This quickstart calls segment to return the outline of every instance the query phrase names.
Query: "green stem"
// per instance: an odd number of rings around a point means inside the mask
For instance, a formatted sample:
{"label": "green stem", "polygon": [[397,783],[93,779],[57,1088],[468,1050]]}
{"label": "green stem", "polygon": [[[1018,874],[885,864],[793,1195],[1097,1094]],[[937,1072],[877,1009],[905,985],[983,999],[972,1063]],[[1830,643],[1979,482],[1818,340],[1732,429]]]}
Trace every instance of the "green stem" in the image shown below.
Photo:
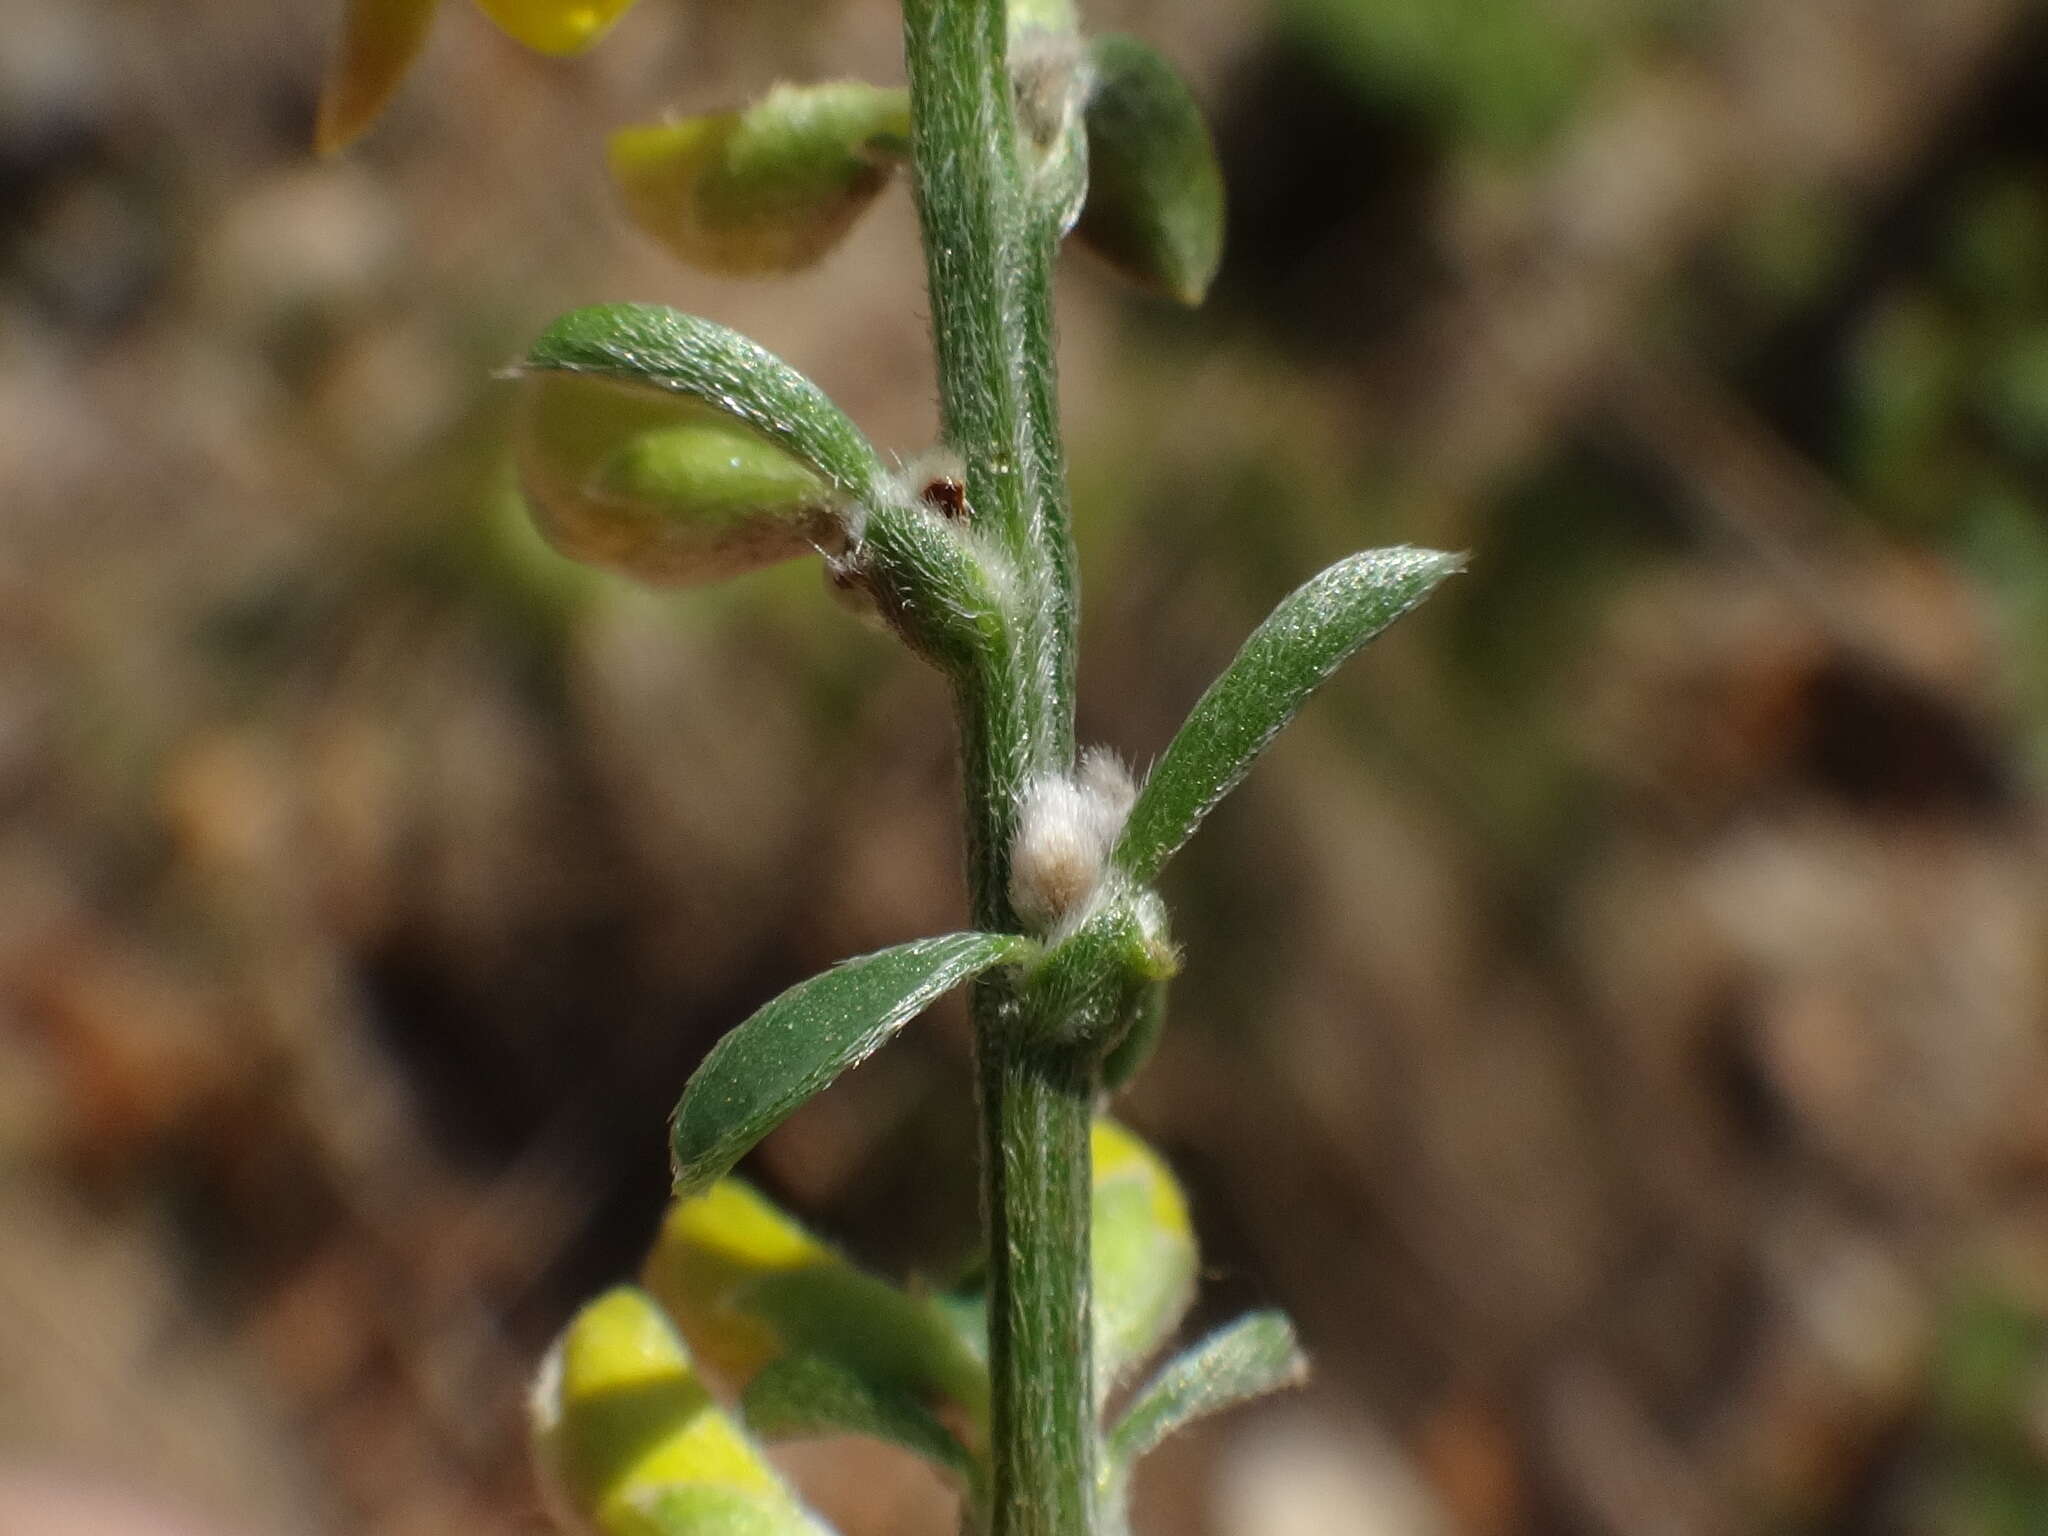
{"label": "green stem", "polygon": [[997,993],[991,1010],[1000,1023],[980,1036],[979,1068],[982,1081],[984,1178],[988,1216],[990,1312],[991,1426],[995,1468],[990,1527],[995,1536],[1084,1536],[1093,1529],[1095,1435],[1093,1422],[1090,1228],[1093,1073],[1089,1058],[1036,1046],[999,1026],[1015,1013]]}
{"label": "green stem", "polygon": [[[964,458],[974,523],[994,536],[1012,563],[1011,610],[1026,663],[1016,681],[1023,694],[1019,736],[1004,743],[1003,778],[986,785],[989,801],[1011,801],[1031,772],[1070,766],[1073,752],[1073,558],[1058,426],[1051,316],[1051,273],[1057,230],[1032,198],[1007,67],[1005,10],[1000,0],[904,0],[906,50],[912,103],[912,148],[937,352],[943,439]],[[985,857],[1000,860],[1009,840],[1006,835]]]}
{"label": "green stem", "polygon": [[[1052,350],[1051,275],[1058,230],[1036,201],[1012,92],[1003,0],[904,0],[906,52],[911,91],[913,160],[926,255],[945,442],[964,459],[973,525],[1002,560],[1003,637],[955,673],[967,806],[970,881],[977,927],[1016,931],[1008,894],[1009,859],[1023,789],[1035,775],[1072,769],[1075,590]],[[1090,1315],[1090,1129],[1095,1086],[1092,1054],[1040,1044],[1043,1021],[1025,1019],[1014,981],[995,977],[976,987],[973,1002],[982,1103],[984,1209],[989,1251],[992,1481],[988,1519],[991,1536],[1090,1536],[1095,1452]]]}

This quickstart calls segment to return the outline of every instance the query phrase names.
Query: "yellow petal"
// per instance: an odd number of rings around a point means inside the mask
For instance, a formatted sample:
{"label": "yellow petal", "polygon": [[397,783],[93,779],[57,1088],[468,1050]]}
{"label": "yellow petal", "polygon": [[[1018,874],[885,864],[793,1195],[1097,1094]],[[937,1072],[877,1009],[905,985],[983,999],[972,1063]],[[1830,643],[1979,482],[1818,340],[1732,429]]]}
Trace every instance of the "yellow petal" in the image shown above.
{"label": "yellow petal", "polygon": [[986,1373],[928,1298],[912,1295],[850,1264],[740,1180],[726,1178],[703,1194],[673,1204],[644,1269],[643,1282],[669,1313],[705,1367],[740,1388],[769,1362],[790,1354],[812,1354],[844,1365],[865,1379],[889,1384],[920,1398],[958,1403],[976,1424],[986,1421]]}
{"label": "yellow petal", "polygon": [[347,0],[343,24],[319,101],[315,138],[316,151],[325,155],[339,151],[363,133],[385,105],[423,46],[438,0]]}
{"label": "yellow petal", "polygon": [[573,1320],[544,1364],[531,1404],[536,1455],[547,1494],[558,1506],[605,1532],[636,1528],[632,1508],[663,1491],[708,1486],[747,1498],[777,1516],[774,1532],[811,1532],[784,1485],[745,1434],[719,1409],[696,1375],[685,1347],[651,1298],[630,1287],[618,1287],[591,1302]]}
{"label": "yellow petal", "polygon": [[1151,1355],[1176,1328],[1192,1299],[1199,1258],[1184,1197],[1163,1161],[1132,1133],[1107,1118],[1096,1120],[1092,1135],[1093,1173],[1092,1244],[1095,1348],[1098,1392],[1108,1392],[1122,1375]]}
{"label": "yellow petal", "polygon": [[554,55],[577,54],[598,43],[635,0],[478,0],[480,6],[500,28],[530,49]]}

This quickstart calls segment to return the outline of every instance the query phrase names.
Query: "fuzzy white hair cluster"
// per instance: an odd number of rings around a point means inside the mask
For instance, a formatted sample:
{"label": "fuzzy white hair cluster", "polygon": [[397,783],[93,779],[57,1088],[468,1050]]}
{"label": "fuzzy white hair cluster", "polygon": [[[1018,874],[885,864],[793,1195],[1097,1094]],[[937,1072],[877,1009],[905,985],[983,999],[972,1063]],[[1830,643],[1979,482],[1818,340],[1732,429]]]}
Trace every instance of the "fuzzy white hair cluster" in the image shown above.
{"label": "fuzzy white hair cluster", "polygon": [[1102,885],[1108,856],[1136,795],[1129,771],[1113,753],[1096,748],[1083,755],[1075,775],[1042,774],[1027,785],[1020,804],[1018,827],[1011,854],[1010,898],[1017,915],[1036,931],[1047,933],[1069,924],[1085,912]]}

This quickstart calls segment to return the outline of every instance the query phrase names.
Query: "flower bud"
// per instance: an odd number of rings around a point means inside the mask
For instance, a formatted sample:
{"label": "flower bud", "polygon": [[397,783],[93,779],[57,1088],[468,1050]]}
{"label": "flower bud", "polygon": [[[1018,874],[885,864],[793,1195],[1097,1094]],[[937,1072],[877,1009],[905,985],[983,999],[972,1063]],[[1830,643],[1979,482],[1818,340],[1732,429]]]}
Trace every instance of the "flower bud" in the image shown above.
{"label": "flower bud", "polygon": [[580,53],[599,42],[635,0],[476,0],[479,5],[503,31],[531,49],[556,56]]}
{"label": "flower bud", "polygon": [[1093,41],[1088,52],[1092,78],[1085,114],[1089,191],[1075,234],[1136,282],[1190,306],[1201,302],[1221,260],[1225,193],[1213,145],[1198,106],[1174,67],[1152,49],[1130,37],[1106,36]]}
{"label": "flower bud", "polygon": [[1107,1395],[1121,1376],[1153,1354],[1177,1328],[1193,1296],[1198,1256],[1185,1198],[1163,1161],[1145,1144],[1112,1119],[1097,1118],[1092,1133],[1093,1181],[1092,1248],[1095,1350],[1098,1394]]}
{"label": "flower bud", "polygon": [[535,1458],[543,1490],[564,1530],[593,1530],[601,1536],[823,1536],[752,1442],[713,1401],[672,1326],[645,1292],[620,1286],[589,1303],[570,1323],[542,1365],[529,1405]]}
{"label": "flower bud", "polygon": [[978,1420],[986,1408],[987,1376],[928,1298],[911,1295],[849,1263],[743,1182],[728,1177],[705,1192],[673,1203],[643,1269],[643,1283],[669,1312],[706,1366],[732,1387],[743,1388],[775,1360],[807,1355],[835,1362],[864,1378],[929,1402],[952,1401]]}
{"label": "flower bud", "polygon": [[532,372],[523,377],[518,459],[522,489],[542,534],[560,553],[659,585],[689,585],[710,582],[843,542],[839,498],[811,468],[739,420],[701,402],[662,391],[568,372]]}
{"label": "flower bud", "polygon": [[801,87],[781,85],[746,110],[628,128],[611,136],[609,155],[612,172],[636,224],[685,262],[708,270],[740,276],[784,272],[811,265],[833,247],[884,186],[908,150],[909,116],[907,92],[848,81]]}

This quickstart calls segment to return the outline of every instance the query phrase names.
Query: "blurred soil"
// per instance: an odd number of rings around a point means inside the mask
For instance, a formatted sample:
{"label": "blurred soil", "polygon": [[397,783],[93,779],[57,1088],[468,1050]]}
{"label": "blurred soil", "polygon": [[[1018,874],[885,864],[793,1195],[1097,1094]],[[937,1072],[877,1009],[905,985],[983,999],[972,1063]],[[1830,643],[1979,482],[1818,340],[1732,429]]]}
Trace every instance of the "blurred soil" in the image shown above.
{"label": "blurred soil", "polygon": [[[1209,1257],[1198,1327],[1252,1302],[1286,1306],[1319,1364],[1313,1389],[1176,1441],[1141,1485],[1146,1530],[1195,1536],[1819,1536],[2039,1536],[2048,1504],[2048,21],[2018,0],[1296,0],[1179,7],[1125,0],[1091,17],[1160,41],[1210,104],[1233,189],[1232,254],[1209,309],[1166,313],[1070,257],[1061,338],[1087,596],[1083,729],[1142,765],[1267,606],[1323,562],[1371,542],[1469,546],[1474,572],[1352,668],[1286,737],[1167,879],[1188,961],[1164,1050],[1121,1111],[1183,1170]],[[557,310],[603,297],[662,300],[733,323],[820,380],[880,444],[911,455],[934,431],[919,257],[900,189],[813,275],[761,286],[678,273],[626,229],[597,172],[610,125],[745,99],[778,77],[900,76],[893,8],[879,0],[646,1],[605,48],[571,65],[526,56],[455,4],[395,111],[348,159],[316,163],[305,148],[332,9],[321,0],[0,0],[0,1531],[327,1533],[539,1532],[517,1426],[527,1371],[576,1300],[630,1269],[662,1206],[665,1112],[708,1044],[764,997],[840,956],[959,923],[950,726],[938,682],[829,604],[804,566],[677,599],[569,569],[527,532],[505,471],[502,367]],[[947,1012],[806,1109],[751,1168],[818,1228],[882,1268],[936,1272],[961,1259],[974,1215],[966,1040]],[[849,1536],[950,1530],[940,1491],[907,1459],[832,1441],[791,1461]]]}

